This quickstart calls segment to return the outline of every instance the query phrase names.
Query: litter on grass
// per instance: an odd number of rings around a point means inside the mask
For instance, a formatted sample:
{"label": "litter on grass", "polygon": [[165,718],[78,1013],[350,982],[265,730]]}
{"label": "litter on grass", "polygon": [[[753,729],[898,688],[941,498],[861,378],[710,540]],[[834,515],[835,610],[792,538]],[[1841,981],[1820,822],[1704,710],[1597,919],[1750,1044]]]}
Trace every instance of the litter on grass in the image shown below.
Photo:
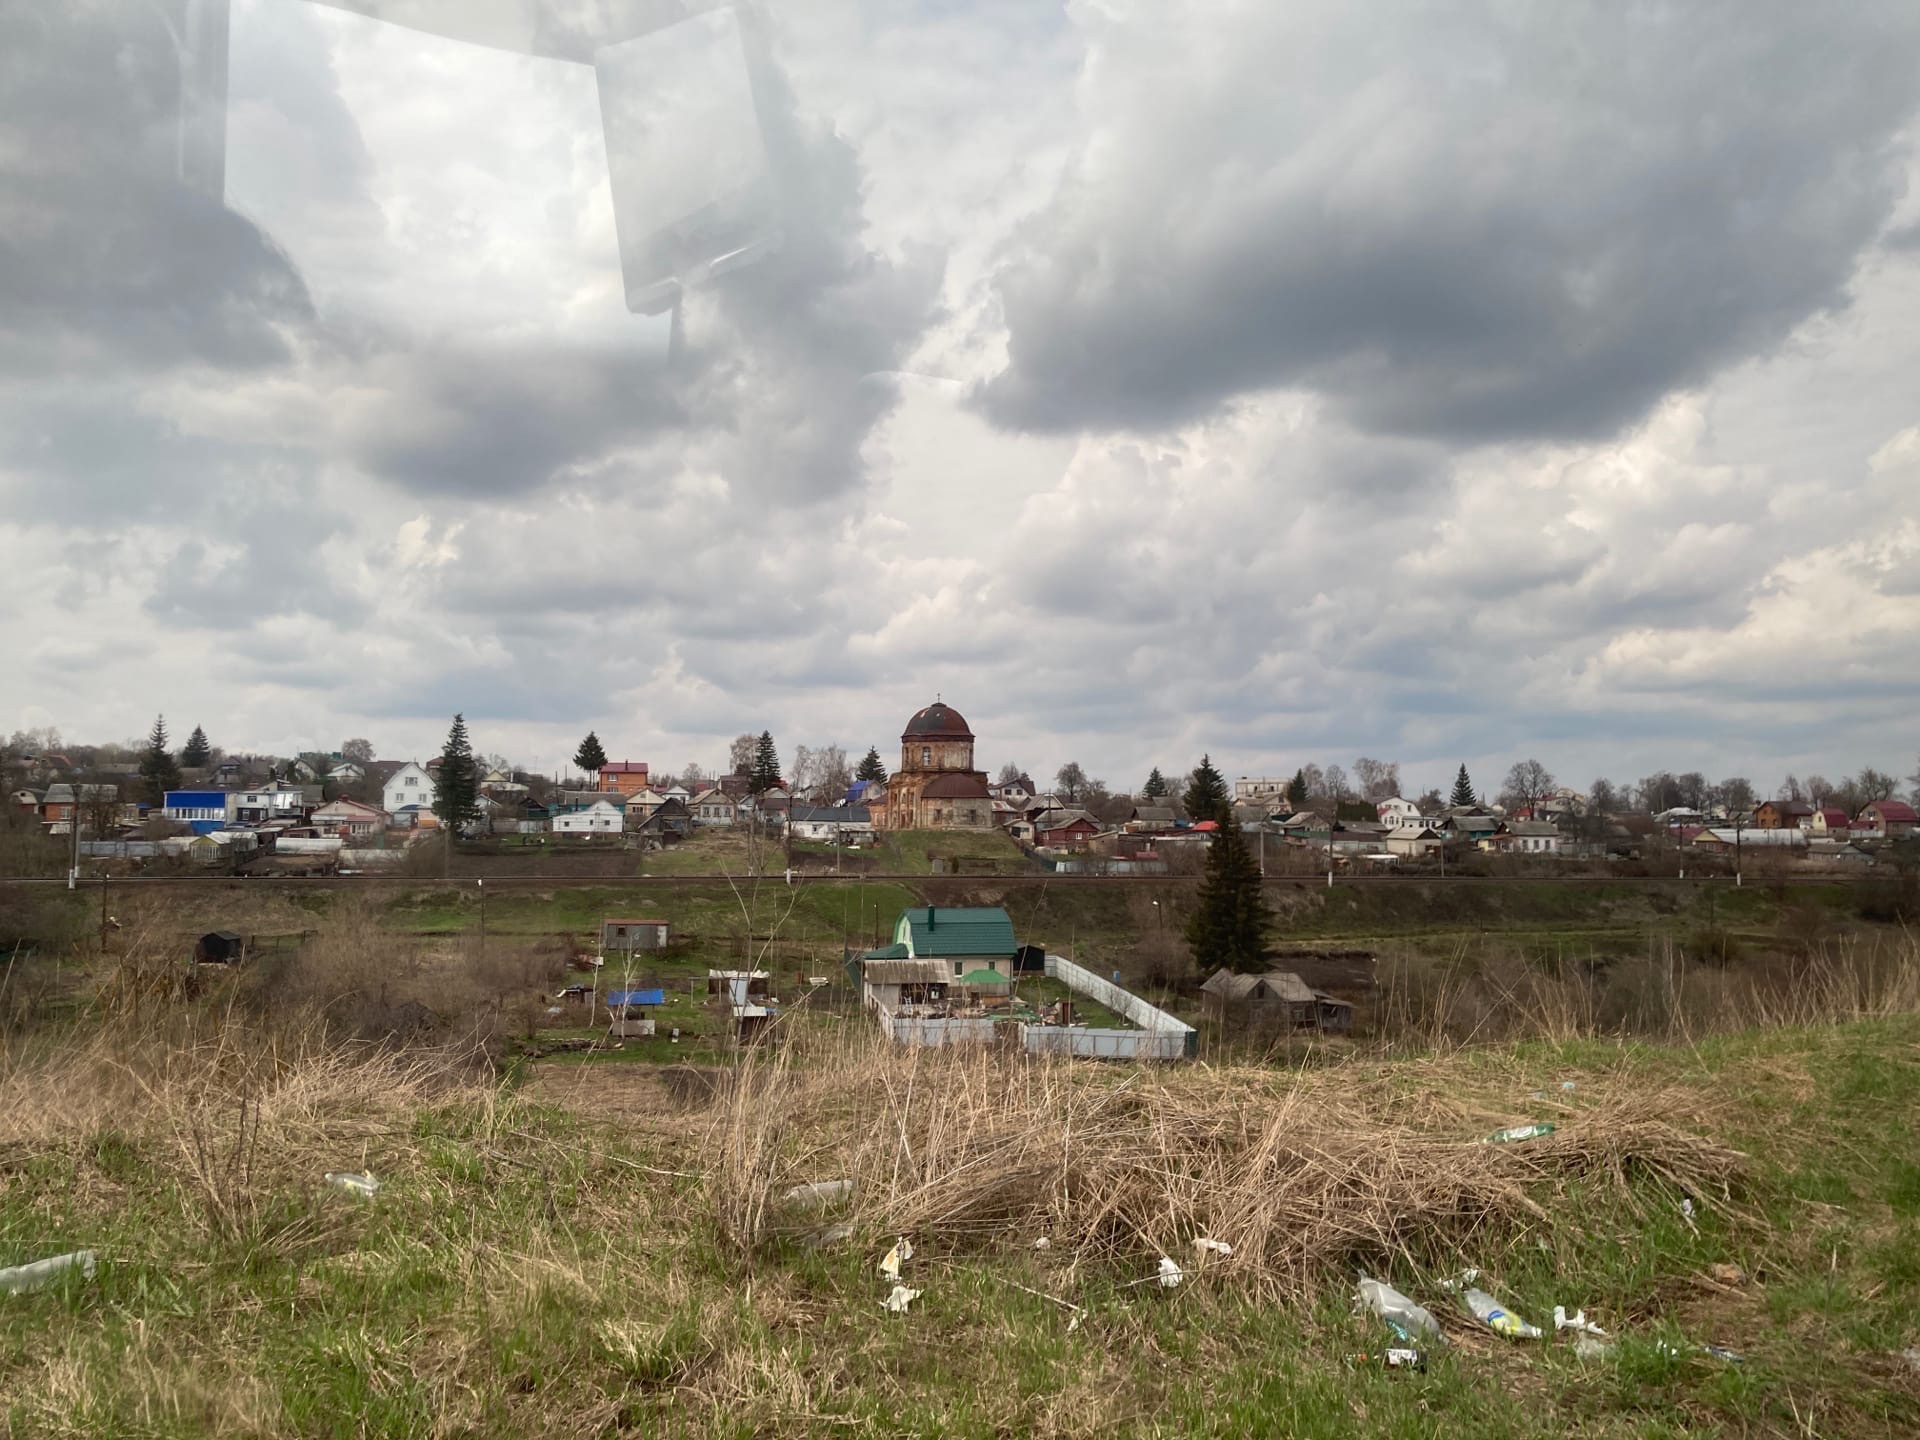
{"label": "litter on grass", "polygon": [[53,1283],[69,1271],[78,1269],[84,1279],[91,1280],[96,1272],[96,1254],[89,1249],[50,1257],[34,1262],[0,1270],[0,1293],[19,1294],[37,1291]]}
{"label": "litter on grass", "polygon": [[1554,1134],[1556,1126],[1549,1122],[1540,1122],[1531,1124],[1508,1127],[1495,1131],[1486,1138],[1486,1143],[1493,1144],[1513,1143]]}
{"label": "litter on grass", "polygon": [[1043,1250],[1050,1247],[1050,1239],[1046,1236],[1041,1236],[1034,1240],[1032,1248],[1036,1250]]}
{"label": "litter on grass", "polygon": [[1205,1237],[1197,1237],[1194,1242],[1195,1247],[1202,1252],[1209,1252],[1225,1257],[1231,1257],[1233,1253],[1233,1247],[1229,1243]]}
{"label": "litter on grass", "polygon": [[857,1227],[850,1221],[845,1221],[814,1231],[802,1240],[802,1245],[809,1249],[818,1249],[837,1244],[852,1237]]}
{"label": "litter on grass", "polygon": [[1691,1198],[1683,1198],[1681,1202],[1681,1213],[1684,1221],[1691,1233],[1697,1237],[1699,1232],[1695,1219],[1695,1208]]}
{"label": "litter on grass", "polygon": [[1169,1289],[1176,1288],[1184,1278],[1184,1272],[1180,1266],[1169,1257],[1162,1256],[1159,1262],[1158,1273],[1158,1281],[1161,1287]]}
{"label": "litter on grass", "polygon": [[1476,1288],[1466,1288],[1460,1296],[1466,1309],[1495,1333],[1511,1339],[1542,1339],[1544,1332],[1508,1310],[1487,1293]]}
{"label": "litter on grass", "polygon": [[782,1204],[823,1208],[833,1203],[850,1198],[853,1194],[854,1186],[852,1180],[840,1179],[815,1182],[795,1186],[783,1193],[780,1198]]}
{"label": "litter on grass", "polygon": [[1422,1340],[1444,1343],[1440,1325],[1431,1313],[1386,1283],[1362,1276],[1358,1281],[1355,1308],[1369,1310],[1388,1325],[1402,1339],[1411,1342]]}
{"label": "litter on grass", "polygon": [[1575,1340],[1574,1353],[1580,1360],[1594,1360],[1607,1358],[1611,1353],[1613,1348],[1610,1344],[1587,1333],[1582,1333]]}
{"label": "litter on grass", "polygon": [[880,1263],[879,1270],[884,1277],[896,1280],[900,1278],[902,1265],[912,1258],[914,1252],[910,1240],[904,1236],[899,1238]]}
{"label": "litter on grass", "polygon": [[1554,1310],[1554,1326],[1556,1333],[1567,1330],[1572,1330],[1607,1339],[1607,1332],[1586,1318],[1583,1307],[1570,1317],[1563,1306],[1556,1306]]}
{"label": "litter on grass", "polygon": [[922,1291],[908,1288],[897,1283],[888,1296],[882,1303],[884,1308],[893,1313],[905,1314],[910,1304],[922,1295]]}
{"label": "litter on grass", "polygon": [[324,1176],[325,1183],[347,1194],[370,1200],[376,1195],[380,1187],[378,1181],[368,1172],[327,1172]]}

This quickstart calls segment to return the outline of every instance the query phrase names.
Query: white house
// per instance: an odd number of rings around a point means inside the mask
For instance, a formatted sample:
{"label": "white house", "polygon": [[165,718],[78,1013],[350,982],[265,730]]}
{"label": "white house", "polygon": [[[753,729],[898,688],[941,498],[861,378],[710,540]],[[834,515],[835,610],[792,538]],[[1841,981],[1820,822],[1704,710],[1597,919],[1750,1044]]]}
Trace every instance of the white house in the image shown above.
{"label": "white house", "polygon": [[1421,829],[1426,828],[1426,823],[1417,806],[1399,795],[1379,801],[1376,808],[1378,818],[1387,828],[1389,833],[1404,828]]}
{"label": "white house", "polygon": [[865,844],[873,841],[875,835],[867,807],[829,807],[795,806],[790,814],[795,838],[842,844]]}
{"label": "white house", "polygon": [[550,827],[555,834],[618,835],[624,831],[625,816],[622,808],[602,799],[582,808],[556,813],[552,816]]}
{"label": "white house", "polygon": [[429,810],[435,801],[435,783],[431,775],[417,763],[409,761],[389,777],[383,790],[383,808],[391,815],[410,805]]}
{"label": "white house", "polygon": [[1563,851],[1564,837],[1559,828],[1549,822],[1539,821],[1516,821],[1508,827],[1507,847],[1510,852],[1534,855],[1559,855]]}
{"label": "white house", "polygon": [[1426,858],[1440,852],[1445,841],[1438,831],[1423,823],[1389,826],[1385,840],[1386,852],[1397,857]]}
{"label": "white house", "polygon": [[1233,786],[1233,800],[1237,803],[1268,803],[1285,799],[1290,779],[1285,777],[1251,777],[1243,776],[1236,779]]}
{"label": "white house", "polygon": [[352,761],[344,761],[330,768],[327,778],[342,784],[356,782],[364,778],[365,772],[362,766]]}
{"label": "white house", "polygon": [[318,808],[312,814],[312,823],[327,834],[359,837],[385,830],[389,816],[375,807],[342,797]]}

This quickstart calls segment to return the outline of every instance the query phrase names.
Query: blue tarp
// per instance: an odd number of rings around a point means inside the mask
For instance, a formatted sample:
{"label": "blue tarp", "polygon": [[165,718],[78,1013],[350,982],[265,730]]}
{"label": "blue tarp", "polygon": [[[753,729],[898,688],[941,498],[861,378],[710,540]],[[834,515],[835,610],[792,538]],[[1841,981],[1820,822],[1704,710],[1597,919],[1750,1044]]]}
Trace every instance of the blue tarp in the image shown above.
{"label": "blue tarp", "polygon": [[663,987],[654,989],[618,990],[609,991],[606,998],[606,1003],[609,1009],[618,1009],[624,1007],[660,1006],[665,1004],[665,995]]}

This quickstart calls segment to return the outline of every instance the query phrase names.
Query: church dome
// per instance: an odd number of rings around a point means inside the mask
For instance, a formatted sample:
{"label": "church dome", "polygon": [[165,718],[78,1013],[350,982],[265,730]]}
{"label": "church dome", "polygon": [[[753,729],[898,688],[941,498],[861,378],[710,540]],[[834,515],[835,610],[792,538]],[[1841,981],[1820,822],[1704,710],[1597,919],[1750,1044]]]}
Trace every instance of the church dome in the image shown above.
{"label": "church dome", "polygon": [[937,701],[912,715],[902,735],[902,740],[931,738],[940,739],[971,740],[975,738],[960,713],[942,702]]}

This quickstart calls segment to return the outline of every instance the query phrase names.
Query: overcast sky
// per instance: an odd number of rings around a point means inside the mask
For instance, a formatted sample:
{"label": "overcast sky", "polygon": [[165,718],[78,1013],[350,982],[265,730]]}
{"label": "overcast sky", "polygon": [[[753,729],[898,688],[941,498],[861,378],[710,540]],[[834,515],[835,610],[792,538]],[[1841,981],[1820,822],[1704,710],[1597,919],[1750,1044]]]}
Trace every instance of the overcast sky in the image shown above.
{"label": "overcast sky", "polygon": [[[1399,760],[1411,790],[1535,755],[1566,782],[1696,768],[1717,776],[1915,768],[1920,704],[1920,5],[1893,3],[1411,4],[1218,0],[765,0],[765,50],[724,35],[710,76],[659,35],[595,66],[449,39],[301,0],[232,0],[221,195],[181,183],[181,68],[163,16],[186,0],[67,0],[0,11],[0,729],[56,724],[72,742],[142,734],[156,711],[232,750],[328,750],[365,735],[384,757],[426,756],[462,710],[481,749],[549,769],[593,726],[613,757],[719,766],[736,731],[893,754],[904,718],[939,692],[973,723],[983,765],[1081,763],[1119,789],[1211,754],[1231,777],[1370,755]],[[633,236],[758,159],[762,258],[689,293],[679,324],[628,309]],[[527,49],[564,53],[582,15],[658,9],[624,0],[556,0]],[[535,0],[475,0],[465,13],[509,30]]]}

